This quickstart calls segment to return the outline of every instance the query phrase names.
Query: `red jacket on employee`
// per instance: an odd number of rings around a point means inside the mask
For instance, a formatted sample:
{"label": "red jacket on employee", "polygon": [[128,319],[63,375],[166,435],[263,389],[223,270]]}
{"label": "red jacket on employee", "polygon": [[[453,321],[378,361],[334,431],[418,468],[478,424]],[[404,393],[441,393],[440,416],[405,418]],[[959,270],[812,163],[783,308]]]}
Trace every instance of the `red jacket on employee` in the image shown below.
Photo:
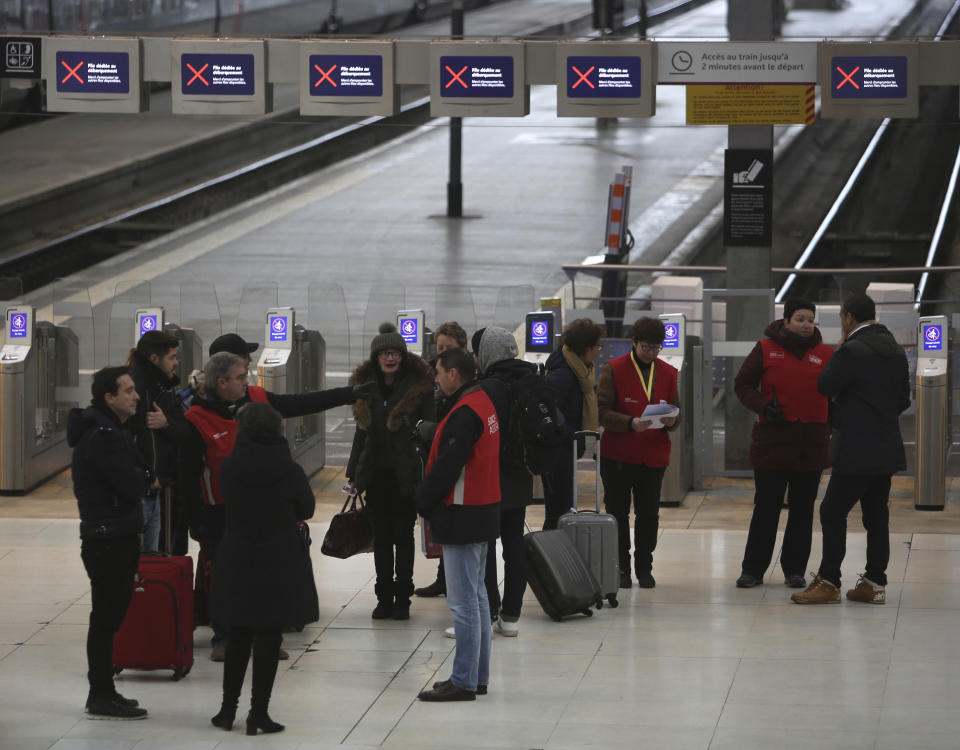
{"label": "red jacket on employee", "polygon": [[[784,328],[784,320],[775,320],[764,331],[767,338],[757,343],[742,365],[735,379],[735,392],[744,405],[760,416],[753,429],[749,460],[754,468],[805,471],[821,470],[829,466],[828,449],[829,445],[828,402],[817,390],[817,380],[834,350],[823,343],[819,329],[814,329],[813,335],[805,338],[792,334]],[[775,401],[785,415],[783,421],[769,421],[764,413],[767,406]]]}

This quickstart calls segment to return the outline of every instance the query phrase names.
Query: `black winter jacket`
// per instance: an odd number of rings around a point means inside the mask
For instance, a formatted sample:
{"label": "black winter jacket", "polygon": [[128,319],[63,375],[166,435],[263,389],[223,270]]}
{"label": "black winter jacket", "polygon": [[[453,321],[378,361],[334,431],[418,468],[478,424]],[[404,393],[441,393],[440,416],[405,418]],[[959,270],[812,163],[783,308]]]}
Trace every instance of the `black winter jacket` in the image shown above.
{"label": "black winter jacket", "polygon": [[257,628],[301,626],[319,619],[318,601],[310,556],[295,522],[312,518],[315,508],[314,495],[302,468],[292,459],[286,440],[280,436],[262,436],[240,431],[232,454],[221,465],[220,483],[224,496],[229,498],[226,508],[226,530],[218,549],[211,594],[212,608],[217,620],[226,624]]}
{"label": "black winter jacket", "polygon": [[463,395],[480,387],[476,382],[465,385],[448,400],[452,403],[450,416],[445,426],[434,464],[415,493],[415,504],[420,515],[429,520],[432,538],[440,544],[458,545],[485,542],[498,537],[500,532],[499,510],[500,503],[480,506],[446,505],[441,500],[458,480],[486,426],[470,408],[457,408],[456,402]]}
{"label": "black winter jacket", "polygon": [[518,435],[513,435],[510,430],[511,406],[510,384],[527,376],[537,372],[536,366],[520,359],[507,359],[492,364],[488,367],[481,385],[495,406],[501,428],[500,474],[501,500],[503,509],[513,509],[527,506],[533,501],[533,478],[522,462],[522,449]]}
{"label": "black winter jacket", "polygon": [[570,367],[565,358],[561,349],[557,349],[548,358],[545,365],[546,370],[545,381],[556,394],[557,407],[564,417],[563,431],[566,438],[572,442],[574,432],[582,430],[583,395],[579,379]]}
{"label": "black winter jacket", "polygon": [[84,409],[74,408],[69,411],[67,426],[67,442],[73,449],[71,466],[73,485],[81,522],[80,535],[82,539],[117,537],[139,534],[143,529],[142,500],[152,479],[148,468],[142,462],[130,432],[107,407],[92,405]]}
{"label": "black winter jacket", "polygon": [[422,478],[424,467],[411,437],[413,429],[420,420],[435,421],[436,410],[432,370],[428,363],[416,355],[405,353],[401,372],[391,388],[387,388],[378,374],[378,363],[374,360],[367,360],[355,370],[349,381],[351,386],[373,381],[378,384],[372,396],[358,400],[353,407],[357,427],[345,475],[362,491],[366,490],[375,474],[380,471],[391,471],[396,475],[398,496],[409,498]]}
{"label": "black winter jacket", "polygon": [[828,362],[818,380],[820,394],[835,400],[835,421],[830,446],[830,457],[834,474],[889,475],[906,468],[905,451],[899,427],[899,415],[910,406],[910,389],[907,359],[903,350],[886,327],[880,324],[871,324],[851,335]]}
{"label": "black winter jacket", "polygon": [[[139,351],[134,351],[135,362],[130,371],[139,397],[136,414],[131,418],[130,423],[142,459],[152,470],[162,483],[166,484],[176,480],[178,471],[178,446],[186,442],[190,435],[191,426],[184,417],[183,405],[178,392],[179,379],[175,376],[169,377]],[[155,403],[163,412],[169,424],[165,429],[153,430],[148,428],[146,419],[148,412],[152,411]]]}

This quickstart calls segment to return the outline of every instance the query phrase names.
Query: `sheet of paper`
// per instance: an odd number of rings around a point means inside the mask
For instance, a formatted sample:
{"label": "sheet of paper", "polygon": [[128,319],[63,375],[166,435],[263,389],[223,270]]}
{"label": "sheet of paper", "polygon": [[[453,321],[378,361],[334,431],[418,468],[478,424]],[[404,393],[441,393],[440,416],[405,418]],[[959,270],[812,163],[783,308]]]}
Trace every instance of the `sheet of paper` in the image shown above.
{"label": "sheet of paper", "polygon": [[644,410],[640,418],[643,420],[650,420],[652,423],[650,429],[654,429],[663,427],[663,418],[676,417],[679,413],[679,408],[670,404],[660,403],[662,404],[650,404]]}

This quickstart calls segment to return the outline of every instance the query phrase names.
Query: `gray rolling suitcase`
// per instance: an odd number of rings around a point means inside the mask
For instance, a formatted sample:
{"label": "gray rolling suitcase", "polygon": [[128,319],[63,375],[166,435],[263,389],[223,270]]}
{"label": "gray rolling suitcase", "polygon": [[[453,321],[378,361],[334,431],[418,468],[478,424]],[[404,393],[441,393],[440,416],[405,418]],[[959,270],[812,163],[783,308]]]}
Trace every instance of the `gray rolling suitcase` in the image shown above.
{"label": "gray rolling suitcase", "polygon": [[573,455],[574,467],[573,491],[574,507],[559,519],[558,528],[566,532],[598,582],[602,593],[611,607],[618,607],[619,571],[618,532],[616,519],[612,515],[601,512],[601,486],[599,469],[600,433],[592,431],[575,432],[575,439],[590,437],[596,438],[596,511],[577,511],[577,440],[574,441]]}

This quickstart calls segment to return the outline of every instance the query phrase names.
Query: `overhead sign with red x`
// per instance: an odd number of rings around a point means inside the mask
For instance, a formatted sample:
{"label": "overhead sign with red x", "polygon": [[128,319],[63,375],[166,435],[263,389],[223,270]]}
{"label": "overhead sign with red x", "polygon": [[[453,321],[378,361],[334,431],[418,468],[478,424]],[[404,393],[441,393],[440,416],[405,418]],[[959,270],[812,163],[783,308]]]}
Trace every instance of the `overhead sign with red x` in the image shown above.
{"label": "overhead sign with red x", "polygon": [[181,75],[181,94],[187,96],[195,95],[206,96],[252,96],[255,92],[255,58],[253,54],[215,53],[185,53],[180,55]]}
{"label": "overhead sign with red x", "polygon": [[130,61],[128,53],[91,50],[83,51],[72,51],[62,50],[56,52],[56,91],[64,93],[127,94],[130,90]]}
{"label": "overhead sign with red x", "polygon": [[648,42],[607,42],[601,43],[565,42],[558,44],[556,57],[557,111],[558,116],[599,117],[651,117],[655,111],[655,46]]}
{"label": "overhead sign with red x", "polygon": [[308,56],[309,91],[311,97],[379,97],[383,95],[383,55],[335,54],[314,54]]}
{"label": "overhead sign with red x", "polygon": [[477,98],[486,99],[495,98],[508,99],[514,96],[514,58],[506,56],[459,56],[448,55],[440,57],[440,72],[441,96],[445,98]]}
{"label": "overhead sign with red x", "polygon": [[904,99],[908,93],[908,83],[907,79],[908,65],[906,56],[836,56],[831,59],[831,96],[835,98],[852,99]]}
{"label": "overhead sign with red x", "polygon": [[566,90],[568,98],[599,99],[620,99],[637,98],[642,95],[642,61],[640,57],[586,56],[569,56],[567,60]]}
{"label": "overhead sign with red x", "polygon": [[919,114],[919,92],[920,46],[917,42],[821,42],[818,46],[818,81],[821,92],[821,117],[864,118],[916,118]]}

